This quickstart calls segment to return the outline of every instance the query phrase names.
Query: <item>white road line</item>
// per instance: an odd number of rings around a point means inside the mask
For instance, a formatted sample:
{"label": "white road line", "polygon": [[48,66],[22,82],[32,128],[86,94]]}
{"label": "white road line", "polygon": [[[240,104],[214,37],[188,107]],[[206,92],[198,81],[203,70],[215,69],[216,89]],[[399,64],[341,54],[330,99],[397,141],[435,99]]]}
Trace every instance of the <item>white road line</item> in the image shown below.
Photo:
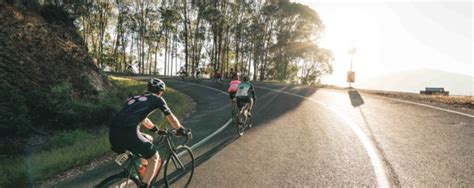
{"label": "white road line", "polygon": [[171,80],[167,80],[167,82],[174,82],[183,83],[187,84],[194,85],[201,87],[202,87],[216,91],[217,91],[225,95],[228,95],[228,93],[221,90],[216,89],[211,87],[199,84],[192,83],[188,82],[178,81]]}
{"label": "white road line", "polygon": [[359,126],[351,121],[351,120],[335,109],[327,105],[313,99],[304,96],[283,91],[269,88],[260,86],[254,86],[257,88],[265,89],[286,94],[305,99],[309,100],[324,107],[337,115],[344,120],[347,125],[348,125],[358,138],[366,150],[367,152],[376,176],[378,185],[380,187],[391,187],[382,161],[379,156],[381,156],[376,149],[374,143],[370,141],[369,137],[365,134]]}
{"label": "white road line", "polygon": [[451,113],[453,113],[469,117],[474,118],[474,115],[469,114],[456,111],[447,109],[434,106],[426,104],[414,102],[398,99],[389,98],[389,97],[376,96],[369,94],[370,95],[374,97],[379,98],[386,99],[399,102],[405,103],[422,106],[439,110]]}
{"label": "white road line", "polygon": [[[369,96],[374,98],[385,99],[403,103],[411,104],[425,107],[443,111],[447,112],[461,115],[469,117],[474,118],[474,115],[469,114],[457,111],[434,106],[426,104],[415,102],[399,99],[395,99],[390,97],[380,96],[374,94],[361,92],[360,94],[363,95]],[[324,89],[327,90],[331,90],[335,92],[345,93],[346,90],[334,89]]]}
{"label": "white road line", "polygon": [[231,124],[232,120],[233,119],[229,119],[224,125],[217,130],[212,133],[205,138],[201,139],[198,143],[196,143],[192,146],[190,147],[194,150],[199,147],[203,144],[208,141],[217,134],[219,133],[229,125]]}
{"label": "white road line", "polygon": [[[230,118],[227,122],[218,129],[206,137],[202,139],[190,147],[194,150],[199,147],[203,144],[208,141],[213,137],[224,130],[225,128],[231,124],[232,120],[232,118]],[[216,91],[217,91],[223,94],[227,95],[229,94],[225,92],[214,88],[198,84],[186,82],[169,80],[166,82],[172,82],[183,83],[197,86],[202,87]]]}

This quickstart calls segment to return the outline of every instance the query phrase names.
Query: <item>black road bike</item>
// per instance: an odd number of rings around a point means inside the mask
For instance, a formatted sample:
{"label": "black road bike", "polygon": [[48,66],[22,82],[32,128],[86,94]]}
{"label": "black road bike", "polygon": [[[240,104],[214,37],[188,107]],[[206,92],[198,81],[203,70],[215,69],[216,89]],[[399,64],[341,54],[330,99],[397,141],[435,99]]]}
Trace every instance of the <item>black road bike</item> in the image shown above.
{"label": "black road bike", "polygon": [[[192,134],[190,130],[186,131],[185,140],[181,145],[176,145],[171,138],[176,137],[176,129],[166,129],[164,130],[158,130],[156,133],[162,137],[156,143],[165,145],[165,150],[164,155],[161,155],[162,160],[160,168],[152,181],[151,186],[156,186],[161,183],[168,187],[172,184],[181,187],[187,187],[190,183],[193,176],[195,161],[193,153],[191,148],[185,145],[189,139],[192,139]],[[117,156],[115,163],[122,167],[122,171],[105,179],[95,186],[99,188],[106,187],[139,187],[142,185],[138,171],[140,163],[140,157],[127,151]],[[164,180],[158,181],[158,176],[164,167]]]}
{"label": "black road bike", "polygon": [[[232,109],[233,113],[234,123],[236,123],[237,127],[237,133],[241,136],[244,134],[245,130],[252,127],[252,117],[249,115],[250,111],[250,104],[248,103],[246,103],[240,107],[238,107],[237,101],[235,97],[234,99]],[[234,109],[236,112],[238,113],[234,113]]]}

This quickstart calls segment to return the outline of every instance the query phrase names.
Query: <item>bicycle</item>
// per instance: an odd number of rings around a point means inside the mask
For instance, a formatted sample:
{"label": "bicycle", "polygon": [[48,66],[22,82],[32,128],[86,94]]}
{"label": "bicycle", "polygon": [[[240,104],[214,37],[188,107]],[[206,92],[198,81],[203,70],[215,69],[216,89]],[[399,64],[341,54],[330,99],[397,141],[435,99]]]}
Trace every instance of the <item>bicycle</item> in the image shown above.
{"label": "bicycle", "polygon": [[184,81],[188,76],[188,73],[186,72],[178,72],[179,77]]}
{"label": "bicycle", "polygon": [[[171,138],[176,136],[176,129],[166,129],[164,130],[158,130],[156,133],[162,137],[155,143],[160,143],[164,142],[165,146],[166,154],[162,156],[162,161],[159,169],[149,186],[156,186],[159,182],[157,178],[162,168],[164,167],[164,182],[166,187],[170,187],[171,184],[179,180],[185,180],[178,183],[183,184],[186,188],[190,183],[192,179],[195,165],[194,155],[191,148],[185,145],[189,139],[192,139],[192,134],[190,130],[186,132],[185,141],[179,145],[175,145]],[[122,171],[103,180],[94,187],[100,188],[105,187],[140,187],[142,184],[138,172],[140,161],[140,157],[127,150],[125,153],[119,154],[115,160],[116,164],[122,167]]]}
{"label": "bicycle", "polygon": [[232,118],[234,123],[238,122],[237,121],[238,115],[237,117],[239,110],[237,104],[237,99],[234,97],[231,102],[231,116]]}
{"label": "bicycle", "polygon": [[243,135],[245,130],[252,127],[252,117],[248,115],[249,111],[250,104],[248,103],[246,103],[246,104],[239,108],[238,109],[238,113],[236,116],[237,131],[240,136],[242,136]]}

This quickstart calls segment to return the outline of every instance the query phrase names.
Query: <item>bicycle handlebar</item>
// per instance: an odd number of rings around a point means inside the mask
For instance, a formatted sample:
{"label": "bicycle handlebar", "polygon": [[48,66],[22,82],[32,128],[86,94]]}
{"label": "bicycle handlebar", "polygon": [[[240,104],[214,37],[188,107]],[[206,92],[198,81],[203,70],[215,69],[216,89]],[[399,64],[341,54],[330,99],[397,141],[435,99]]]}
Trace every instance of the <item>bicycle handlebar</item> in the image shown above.
{"label": "bicycle handlebar", "polygon": [[159,129],[156,133],[161,136],[170,137],[178,137],[185,136],[185,142],[184,140],[183,145],[187,143],[191,138],[192,140],[192,133],[191,129],[189,129],[185,130],[185,135],[177,135],[177,129]]}

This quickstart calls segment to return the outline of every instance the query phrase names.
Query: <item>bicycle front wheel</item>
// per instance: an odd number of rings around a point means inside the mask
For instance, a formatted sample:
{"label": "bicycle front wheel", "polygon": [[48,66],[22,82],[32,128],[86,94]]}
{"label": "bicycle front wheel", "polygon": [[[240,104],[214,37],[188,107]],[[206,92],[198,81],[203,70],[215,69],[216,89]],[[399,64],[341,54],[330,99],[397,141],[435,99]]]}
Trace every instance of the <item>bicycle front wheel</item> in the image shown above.
{"label": "bicycle front wheel", "polygon": [[97,188],[139,188],[140,182],[135,176],[129,176],[129,174],[125,173],[122,172],[111,176],[105,179],[95,186]]}
{"label": "bicycle front wheel", "polygon": [[164,172],[164,179],[169,188],[172,183],[176,187],[187,187],[190,183],[192,178],[195,165],[194,156],[192,150],[187,146],[178,146],[175,151],[171,153],[166,162]]}

